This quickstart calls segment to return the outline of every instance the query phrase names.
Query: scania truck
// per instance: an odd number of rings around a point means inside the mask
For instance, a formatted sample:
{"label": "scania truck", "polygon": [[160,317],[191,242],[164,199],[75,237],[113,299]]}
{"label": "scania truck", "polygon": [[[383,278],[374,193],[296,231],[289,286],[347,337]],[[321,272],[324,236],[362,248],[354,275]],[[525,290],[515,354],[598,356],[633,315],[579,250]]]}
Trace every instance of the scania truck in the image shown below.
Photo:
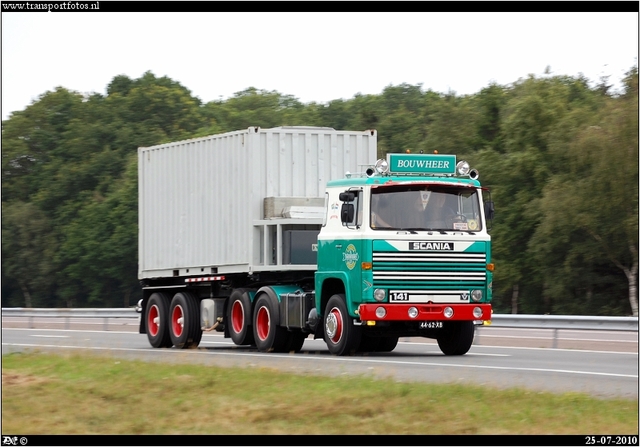
{"label": "scania truck", "polygon": [[478,172],[455,155],[391,153],[377,160],[377,131],[340,131],[324,127],[250,127],[244,130],[139,149],[139,277],[143,294],[137,308],[141,314],[139,330],[154,348],[196,348],[207,331],[221,332],[239,346],[253,347],[262,352],[300,352],[307,337],[323,339],[332,355],[352,355],[359,352],[391,352],[402,337],[434,338],[444,355],[464,355],[472,345],[476,326],[491,319],[492,274],[490,224],[495,210],[487,188],[481,186]]}

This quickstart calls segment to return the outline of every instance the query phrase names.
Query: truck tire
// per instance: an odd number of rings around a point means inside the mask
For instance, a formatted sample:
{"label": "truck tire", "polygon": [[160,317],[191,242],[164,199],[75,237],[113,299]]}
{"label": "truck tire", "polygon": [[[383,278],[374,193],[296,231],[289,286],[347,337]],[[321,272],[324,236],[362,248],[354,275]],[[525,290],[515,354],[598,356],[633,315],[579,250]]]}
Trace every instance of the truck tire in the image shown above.
{"label": "truck tire", "polygon": [[157,348],[165,348],[173,346],[169,334],[169,298],[167,294],[160,292],[156,292],[151,295],[147,304],[145,315],[147,337],[152,347]]}
{"label": "truck tire", "polygon": [[170,307],[170,327],[169,331],[172,343],[177,348],[181,349],[196,348],[201,340],[202,336],[202,330],[200,326],[199,306],[195,297],[190,292],[180,292],[173,297]]}
{"label": "truck tire", "polygon": [[301,331],[293,331],[288,333],[288,340],[284,350],[286,352],[296,352],[294,353],[300,352],[303,346],[305,341],[309,334],[305,333]]}
{"label": "truck tire", "polygon": [[361,340],[358,351],[363,352],[376,352],[380,342],[380,338],[371,336],[362,333]]}
{"label": "truck tire", "polygon": [[227,318],[229,330],[229,336],[236,345],[255,345],[253,331],[251,320],[251,301],[247,289],[235,289],[231,294],[229,298],[229,302],[227,310]]}
{"label": "truck tire", "polygon": [[258,297],[256,301],[253,318],[253,331],[255,344],[259,351],[264,352],[285,352],[289,341],[289,337],[286,329],[278,325],[279,319],[277,299],[272,299],[267,293],[261,293]]}
{"label": "truck tire", "polygon": [[441,334],[437,338],[437,342],[442,352],[446,355],[462,355],[466,354],[472,345],[474,337],[475,327],[474,323],[471,321],[454,321],[450,322],[446,322]]}
{"label": "truck tire", "polygon": [[325,341],[331,354],[340,356],[345,355],[352,355],[359,347],[361,340],[362,332],[361,327],[353,325],[354,319],[348,314],[344,294],[338,294],[332,296],[329,300],[325,309],[323,328]]}
{"label": "truck tire", "polygon": [[379,341],[376,351],[381,352],[389,352],[393,351],[396,347],[398,343],[399,337],[397,336],[389,336],[387,337],[382,337]]}

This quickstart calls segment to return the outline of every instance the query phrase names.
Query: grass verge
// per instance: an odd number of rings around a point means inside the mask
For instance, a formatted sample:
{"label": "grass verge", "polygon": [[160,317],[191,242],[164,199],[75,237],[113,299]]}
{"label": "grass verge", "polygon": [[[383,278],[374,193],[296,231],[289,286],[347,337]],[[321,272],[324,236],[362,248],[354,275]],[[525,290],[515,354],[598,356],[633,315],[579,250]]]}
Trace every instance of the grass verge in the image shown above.
{"label": "grass verge", "polygon": [[429,434],[433,435],[468,434],[638,434],[638,400],[611,399],[605,400],[574,393],[561,395],[520,389],[496,390],[485,387],[398,382],[361,377],[331,377],[289,374],[263,368],[225,368],[188,364],[161,364],[71,353],[55,354],[28,352],[2,356],[2,433],[45,434],[300,434]]}

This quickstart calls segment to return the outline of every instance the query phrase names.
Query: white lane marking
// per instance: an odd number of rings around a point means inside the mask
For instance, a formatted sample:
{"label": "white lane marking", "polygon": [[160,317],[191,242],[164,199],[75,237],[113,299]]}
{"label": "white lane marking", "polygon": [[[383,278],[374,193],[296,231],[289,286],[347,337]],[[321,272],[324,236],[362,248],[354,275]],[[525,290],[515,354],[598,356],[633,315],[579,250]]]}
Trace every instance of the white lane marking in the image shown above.
{"label": "white lane marking", "polygon": [[[513,355],[508,354],[504,354],[482,353],[474,353],[470,352],[466,354],[467,357],[472,356],[478,356],[501,357],[510,357]],[[204,340],[200,342],[200,345],[206,344],[209,345],[227,345],[236,346],[234,342],[214,341],[204,341]],[[250,345],[243,345],[242,348],[248,348]],[[312,348],[307,350],[313,350]],[[325,348],[326,350],[326,345]]]}
{"label": "white lane marking", "polygon": [[[590,350],[574,348],[570,349],[563,348],[527,347],[507,346],[485,345],[480,345],[474,344],[473,346],[477,348],[507,349],[530,350],[545,350],[587,353],[585,352],[604,354],[631,355],[638,355],[638,352],[607,351],[595,350]],[[30,331],[43,330],[57,332],[83,332],[105,334],[127,334],[138,333],[133,331],[95,331],[71,329],[42,329],[20,328],[2,328],[2,330]],[[422,339],[418,339],[421,341],[400,341],[399,344],[428,345],[436,346],[435,342],[422,341]],[[203,334],[203,339],[210,337],[223,338],[223,334]],[[465,355],[475,354],[476,355],[498,355],[493,354],[469,353]],[[320,344],[323,340],[317,340]],[[515,338],[524,338],[522,337],[512,337]],[[498,337],[502,339],[507,337]],[[309,341],[315,341],[310,338]],[[623,340],[614,340],[618,342]]]}
{"label": "white lane marking", "polygon": [[[619,355],[638,355],[638,352],[610,351],[589,350],[585,349],[573,348],[529,347],[510,346],[488,345],[480,345],[474,343],[472,347],[479,348],[504,349],[529,350],[563,351],[565,352],[582,353],[616,354]],[[431,346],[436,346],[436,343],[431,343],[419,341],[414,342],[408,341],[403,341],[399,343],[407,344]]]}
{"label": "white lane marking", "polygon": [[[358,363],[372,363],[392,365],[432,366],[510,371],[565,373],[568,374],[589,375],[638,379],[638,375],[628,374],[606,373],[600,372],[567,370],[544,368],[528,368],[508,367],[452,364],[444,363],[414,362],[391,360],[385,360],[368,358],[328,357],[312,357],[303,355],[251,353],[232,352],[234,353],[205,352],[196,350],[175,350],[175,353],[197,355],[232,355],[242,357],[280,358],[290,360],[307,360],[311,359],[323,361]],[[135,348],[91,347],[87,347],[56,345],[47,345],[2,343],[3,346],[12,346],[42,348],[73,349],[113,351],[140,352],[150,352],[152,348],[145,349]],[[171,353],[171,350],[163,350],[162,352]]]}
{"label": "white lane marking", "polygon": [[51,338],[69,338],[69,336],[67,335],[42,335],[37,334],[33,335],[29,335],[32,337]]}

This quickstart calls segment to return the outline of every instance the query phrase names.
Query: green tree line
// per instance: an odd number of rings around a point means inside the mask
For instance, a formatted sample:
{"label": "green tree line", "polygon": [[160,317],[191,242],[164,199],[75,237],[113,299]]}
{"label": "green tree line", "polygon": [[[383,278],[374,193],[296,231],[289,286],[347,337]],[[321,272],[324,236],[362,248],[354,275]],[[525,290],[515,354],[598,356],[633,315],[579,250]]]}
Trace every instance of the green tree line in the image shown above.
{"label": "green tree line", "polygon": [[482,183],[489,188],[497,210],[492,229],[494,271],[494,313],[605,315],[638,315],[638,69],[633,66],[623,79],[623,90],[614,92],[605,77],[595,84],[582,76],[528,76],[508,85],[491,84],[470,96],[424,90],[421,85],[388,85],[379,95],[362,95],[321,103],[303,103],[291,95],[250,87],[228,99],[204,103],[178,82],[148,72],[136,80],[122,75],[114,77],[104,93],[82,94],[62,87],[46,92],[24,110],[14,112],[2,124],[2,307],[129,307],[142,296],[137,277],[137,147],[255,127],[326,126],[341,130],[378,129],[378,157],[391,152],[438,152],[458,155],[479,170]]}

